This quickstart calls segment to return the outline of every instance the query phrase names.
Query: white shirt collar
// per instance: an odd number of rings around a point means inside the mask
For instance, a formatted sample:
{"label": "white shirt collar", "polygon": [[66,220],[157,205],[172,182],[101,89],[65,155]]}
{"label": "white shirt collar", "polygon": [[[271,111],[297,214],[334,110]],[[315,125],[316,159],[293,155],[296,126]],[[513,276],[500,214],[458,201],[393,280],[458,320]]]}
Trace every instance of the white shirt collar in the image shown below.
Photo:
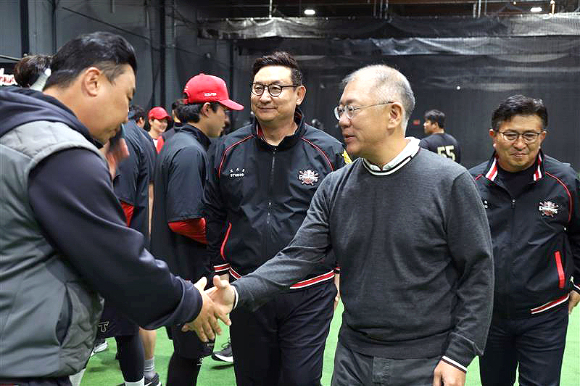
{"label": "white shirt collar", "polygon": [[399,169],[412,159],[416,155],[419,150],[419,144],[420,140],[416,138],[412,137],[406,137],[408,142],[404,149],[393,159],[388,163],[384,165],[382,169],[363,158],[363,163],[366,168],[373,174],[382,175],[389,174],[393,173]]}

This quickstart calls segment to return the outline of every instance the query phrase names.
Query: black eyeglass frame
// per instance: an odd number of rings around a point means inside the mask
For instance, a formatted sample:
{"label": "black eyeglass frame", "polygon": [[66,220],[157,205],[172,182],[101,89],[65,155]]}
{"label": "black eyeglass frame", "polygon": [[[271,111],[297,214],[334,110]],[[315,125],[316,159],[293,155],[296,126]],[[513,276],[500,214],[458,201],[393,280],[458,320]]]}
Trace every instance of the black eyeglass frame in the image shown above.
{"label": "black eyeglass frame", "polygon": [[[500,134],[505,141],[510,142],[516,142],[520,136],[523,138],[524,142],[528,144],[535,143],[538,139],[540,135],[547,130],[543,130],[539,132],[532,131],[528,131],[521,133],[509,130],[504,131],[494,130],[499,134]],[[508,136],[512,136],[515,135],[511,140]]]}
{"label": "black eyeglass frame", "polygon": [[[250,84],[250,90],[252,94],[258,96],[262,96],[265,91],[267,90],[270,96],[275,97],[277,97],[281,95],[284,89],[285,88],[292,87],[296,88],[302,85],[294,85],[296,84],[288,85],[282,85],[274,83],[268,84],[269,85],[254,82]],[[270,87],[274,87],[279,87],[281,92],[273,94],[271,91]],[[254,90],[255,85],[259,85],[263,87],[262,92],[258,93]]]}

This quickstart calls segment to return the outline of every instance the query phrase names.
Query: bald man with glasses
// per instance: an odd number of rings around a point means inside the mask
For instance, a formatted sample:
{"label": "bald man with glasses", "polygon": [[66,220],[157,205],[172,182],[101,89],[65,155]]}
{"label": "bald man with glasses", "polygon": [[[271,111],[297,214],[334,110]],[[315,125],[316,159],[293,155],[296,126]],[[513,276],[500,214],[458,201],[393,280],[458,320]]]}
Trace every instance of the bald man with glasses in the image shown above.
{"label": "bald man with glasses", "polygon": [[548,113],[543,101],[516,94],[504,100],[492,114],[492,127],[489,132],[495,150],[490,160],[472,169],[487,215],[491,230],[496,278],[493,317],[484,356],[480,360],[480,373],[483,386],[496,386],[513,385],[519,367],[519,385],[524,386],[532,385],[553,386],[559,385],[569,315],[580,300],[580,220],[579,181],[576,173],[570,166],[544,154],[540,148],[546,136]]}

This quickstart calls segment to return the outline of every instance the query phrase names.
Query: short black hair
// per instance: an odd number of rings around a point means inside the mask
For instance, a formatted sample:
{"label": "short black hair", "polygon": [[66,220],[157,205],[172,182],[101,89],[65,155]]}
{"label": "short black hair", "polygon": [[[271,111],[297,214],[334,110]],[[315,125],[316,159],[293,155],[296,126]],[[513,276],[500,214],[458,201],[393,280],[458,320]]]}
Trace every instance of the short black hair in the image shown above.
{"label": "short black hair", "polygon": [[200,112],[202,108],[205,103],[209,103],[212,111],[216,112],[220,104],[217,102],[202,102],[204,103],[182,104],[178,104],[176,111],[176,116],[182,123],[186,123],[191,122],[196,123],[200,121]]}
{"label": "short black hair", "polygon": [[23,58],[15,65],[14,72],[15,82],[22,87],[28,87],[32,86],[43,72],[50,67],[52,57],[48,55],[28,55]]}
{"label": "short black hair", "polygon": [[66,87],[85,69],[92,66],[99,68],[105,75],[110,82],[114,82],[117,77],[123,73],[122,67],[129,64],[135,73],[137,72],[137,64],[134,50],[130,43],[124,38],[118,35],[107,32],[96,32],[81,35],[76,38],[69,41],[54,55],[51,65],[52,74],[47,81],[45,88],[53,86]]}
{"label": "short black hair", "polygon": [[291,71],[291,80],[294,85],[302,85],[303,81],[303,76],[296,59],[286,52],[281,51],[277,51],[269,55],[266,55],[256,59],[253,65],[253,75],[254,77],[261,68],[268,66],[281,66],[289,68]]}
{"label": "short black hair", "polygon": [[440,128],[444,129],[445,121],[445,114],[439,110],[433,109],[432,110],[428,110],[424,115],[424,119],[438,124]]}
{"label": "short black hair", "polygon": [[185,103],[183,99],[177,99],[172,103],[171,107],[172,111],[177,109],[177,107]]}
{"label": "short black hair", "polygon": [[509,97],[505,100],[493,111],[491,124],[494,131],[498,131],[503,122],[509,121],[516,115],[529,116],[536,115],[542,120],[543,130],[548,126],[548,115],[546,107],[541,99],[536,99],[522,95],[515,95]]}
{"label": "short black hair", "polygon": [[145,111],[141,106],[135,105],[131,105],[129,109],[128,119],[131,119],[137,122],[142,118],[145,122],[147,119],[147,115]]}

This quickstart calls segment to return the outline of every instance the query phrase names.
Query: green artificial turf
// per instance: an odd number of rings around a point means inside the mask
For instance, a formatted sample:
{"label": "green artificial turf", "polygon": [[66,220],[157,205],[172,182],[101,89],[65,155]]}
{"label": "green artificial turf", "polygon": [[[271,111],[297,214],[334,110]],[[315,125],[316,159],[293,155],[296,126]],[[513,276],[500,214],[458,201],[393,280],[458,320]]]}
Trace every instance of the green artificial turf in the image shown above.
{"label": "green artificial turf", "polygon": [[[116,351],[115,339],[108,339],[109,347],[106,351],[99,353],[92,357],[82,382],[82,386],[113,386],[124,382],[117,362],[114,358]],[[563,366],[561,384],[563,386],[580,386],[580,309],[576,309],[570,320]],[[228,386],[235,385],[235,380],[233,372],[233,366],[215,361],[208,357],[204,361],[198,380],[198,386]],[[334,349],[336,345],[338,330],[341,321],[342,307],[340,304],[333,320],[325,352],[322,386],[330,385],[333,366]],[[173,350],[172,342],[167,339],[165,329],[158,329],[156,352],[156,369],[164,384],[166,379],[168,362]],[[480,386],[477,358],[469,367],[466,386]],[[216,340],[216,351],[227,341],[228,333],[226,328],[223,334]]]}

